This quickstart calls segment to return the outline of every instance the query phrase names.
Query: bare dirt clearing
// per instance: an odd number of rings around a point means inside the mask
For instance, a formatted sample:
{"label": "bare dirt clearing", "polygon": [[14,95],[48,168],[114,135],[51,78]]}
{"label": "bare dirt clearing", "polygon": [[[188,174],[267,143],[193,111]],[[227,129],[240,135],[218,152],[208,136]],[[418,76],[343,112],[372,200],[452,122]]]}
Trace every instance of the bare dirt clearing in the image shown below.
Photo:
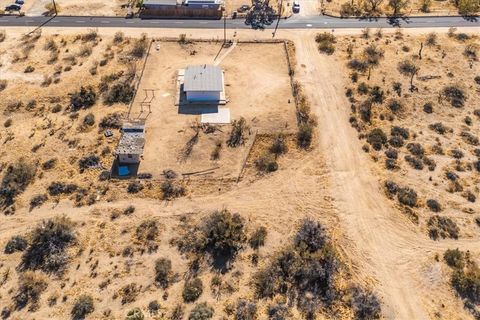
{"label": "bare dirt clearing", "polygon": [[[246,119],[249,130],[249,137],[244,145],[237,148],[230,148],[225,143],[231,131],[231,125],[219,125],[211,134],[204,131],[197,132],[194,127],[201,122],[196,110],[206,109],[202,106],[175,106],[175,98],[177,94],[176,79],[178,70],[193,65],[213,64],[217,55],[219,60],[228,49],[221,50],[221,43],[192,42],[183,44],[175,42],[155,42],[151,51],[130,116],[134,119],[146,115],[141,113],[141,103],[151,92],[144,93],[148,89],[154,89],[155,97],[151,104],[152,113],[147,116],[146,121],[147,132],[145,153],[139,171],[152,173],[158,179],[164,170],[171,169],[180,173],[193,172],[216,168],[213,177],[236,178],[247,155],[249,146],[255,132],[268,133],[296,131],[295,105],[291,90],[284,44],[256,44],[240,43],[223,58],[219,65],[224,70],[227,105],[218,107],[230,109],[231,120],[238,120],[242,117]],[[185,154],[186,144],[197,137],[189,153]],[[221,144],[219,157],[211,157],[212,153],[217,148],[217,144]]]}

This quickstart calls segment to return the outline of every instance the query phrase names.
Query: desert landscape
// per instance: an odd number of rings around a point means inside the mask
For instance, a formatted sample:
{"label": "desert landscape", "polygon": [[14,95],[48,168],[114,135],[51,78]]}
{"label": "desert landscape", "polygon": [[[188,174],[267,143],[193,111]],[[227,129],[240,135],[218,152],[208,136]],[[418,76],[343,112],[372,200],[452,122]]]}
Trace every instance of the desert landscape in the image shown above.
{"label": "desert landscape", "polygon": [[[284,31],[278,39],[248,31],[236,33],[225,45],[215,33],[205,32],[203,36],[185,30],[120,32],[112,29],[46,29],[29,33],[0,29],[0,207],[3,214],[0,226],[0,318],[5,319],[389,319],[478,319],[480,312],[480,238],[480,216],[478,211],[480,91],[479,38],[474,32],[460,30],[369,30],[335,33],[323,30]],[[189,65],[218,65],[224,76],[225,105],[215,107],[229,109],[229,123],[203,123],[202,104],[177,105],[179,71]],[[143,152],[136,173],[128,178],[118,176],[118,145],[126,131],[124,124],[139,120],[145,128]]]}

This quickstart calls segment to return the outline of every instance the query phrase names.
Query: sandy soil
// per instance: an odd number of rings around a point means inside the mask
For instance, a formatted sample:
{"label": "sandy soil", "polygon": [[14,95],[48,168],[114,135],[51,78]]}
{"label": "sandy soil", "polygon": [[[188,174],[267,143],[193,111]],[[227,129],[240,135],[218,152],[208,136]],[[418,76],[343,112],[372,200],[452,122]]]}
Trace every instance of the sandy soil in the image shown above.
{"label": "sandy soil", "polygon": [[[127,9],[122,7],[130,2],[126,0],[102,1],[94,0],[86,0],[81,2],[69,0],[57,0],[56,2],[58,14],[62,15],[87,16],[125,16],[127,13]],[[45,6],[52,2],[49,0],[30,0],[28,1],[34,4],[25,9],[26,15],[35,16],[41,15],[46,11]]]}
{"label": "sandy soil", "polygon": [[[401,12],[406,15],[430,15],[434,16],[443,15],[458,15],[458,11],[454,5],[450,1],[442,0],[435,0],[431,1],[430,8],[430,12],[423,12],[420,10],[422,5],[422,0],[411,0],[405,9]],[[323,5],[320,7],[325,9],[327,13],[333,13],[339,15],[341,11],[341,6],[347,1],[339,0],[334,0],[330,1],[323,1]],[[379,14],[382,15],[391,14],[392,10],[387,4],[387,1],[383,1],[379,7],[380,9],[377,15]],[[361,2],[354,1],[354,3],[361,7]]]}
{"label": "sandy soil", "polygon": [[[312,109],[318,117],[318,146],[314,151],[301,155],[301,160],[295,161],[296,154],[277,172],[264,178],[251,181],[247,179],[236,186],[228,186],[219,190],[212,186],[208,193],[199,191],[168,204],[126,195],[124,186],[111,185],[111,190],[103,201],[91,207],[73,208],[70,201],[62,201],[53,211],[50,203],[28,214],[22,206],[15,215],[5,217],[0,229],[2,247],[10,236],[31,230],[38,221],[61,212],[69,213],[76,222],[82,245],[87,249],[71,263],[71,276],[64,280],[67,290],[60,287],[61,281],[53,281],[42,298],[43,308],[35,313],[36,318],[64,318],[70,311],[74,298],[84,289],[94,295],[97,308],[93,316],[98,318],[107,309],[111,309],[113,318],[123,317],[125,311],[134,306],[145,307],[152,298],[159,299],[162,293],[152,287],[151,266],[154,258],[164,255],[171,256],[177,270],[185,270],[185,263],[167,244],[171,234],[167,231],[175,228],[179,214],[190,212],[201,212],[193,216],[200,217],[211,209],[227,207],[249,218],[250,226],[265,225],[270,229],[262,260],[285,243],[285,235],[292,235],[293,225],[306,215],[321,219],[331,230],[351,265],[353,277],[359,282],[373,286],[382,298],[385,317],[389,319],[431,319],[439,316],[446,319],[471,319],[449,287],[447,281],[448,272],[441,262],[435,262],[434,256],[449,248],[476,251],[480,246],[478,238],[465,238],[435,242],[430,240],[420,226],[415,225],[386,198],[377,166],[361,149],[363,142],[358,139],[358,133],[349,125],[350,104],[344,94],[348,81],[343,73],[344,59],[319,54],[314,39],[315,31],[295,31],[279,31],[281,37],[287,37],[295,41],[297,54],[297,74],[312,102]],[[119,257],[120,253],[131,241],[133,228],[146,217],[157,217],[163,225],[160,251],[156,254],[144,255],[136,261]],[[114,292],[131,279],[142,285],[142,293],[137,301],[125,307],[112,298]],[[14,270],[20,257],[16,254],[8,256],[0,271],[10,270],[11,276],[1,289],[3,293],[16,288],[17,275]],[[133,216],[125,216],[110,222],[111,209],[124,207],[133,202],[137,209]],[[68,292],[70,298],[51,309],[45,306],[48,296]],[[248,296],[246,281],[249,277],[242,277],[238,285],[238,296]],[[243,31],[238,33],[238,37],[257,38],[271,36],[257,32]],[[170,308],[178,295],[178,291],[172,290],[163,305]],[[243,255],[237,267],[247,275],[251,270]],[[112,278],[111,282],[104,291],[97,289],[102,277]],[[157,30],[152,35],[178,35],[179,30]],[[91,269],[97,258],[100,262],[96,277],[90,278]],[[221,31],[205,31],[205,38],[221,36]],[[10,296],[2,294],[1,305],[11,302]],[[220,308],[220,302],[214,302],[209,293],[203,297]],[[79,31],[64,29],[51,31],[70,33]],[[143,30],[128,30],[129,34],[139,34]],[[18,314],[20,319],[27,317],[23,310]],[[199,31],[181,30],[190,35]],[[428,31],[408,30],[414,34]],[[88,248],[94,248],[90,259]],[[31,195],[34,190],[28,190],[26,197]],[[73,270],[80,263],[79,272]],[[115,264],[120,271],[113,272]],[[347,33],[352,31],[343,30],[337,33]]]}

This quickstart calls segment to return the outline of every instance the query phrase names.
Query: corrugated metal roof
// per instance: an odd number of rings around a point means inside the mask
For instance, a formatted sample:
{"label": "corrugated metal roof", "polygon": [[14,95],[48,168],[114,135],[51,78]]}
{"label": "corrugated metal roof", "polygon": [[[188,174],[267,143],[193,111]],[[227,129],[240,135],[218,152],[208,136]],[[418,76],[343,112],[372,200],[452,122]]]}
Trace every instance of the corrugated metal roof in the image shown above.
{"label": "corrugated metal roof", "polygon": [[173,6],[177,5],[177,0],[144,0],[143,3],[144,7],[146,5],[168,5]]}
{"label": "corrugated metal roof", "polygon": [[223,91],[223,80],[222,71],[220,67],[212,65],[193,65],[187,67],[185,71],[184,80],[184,91]]}

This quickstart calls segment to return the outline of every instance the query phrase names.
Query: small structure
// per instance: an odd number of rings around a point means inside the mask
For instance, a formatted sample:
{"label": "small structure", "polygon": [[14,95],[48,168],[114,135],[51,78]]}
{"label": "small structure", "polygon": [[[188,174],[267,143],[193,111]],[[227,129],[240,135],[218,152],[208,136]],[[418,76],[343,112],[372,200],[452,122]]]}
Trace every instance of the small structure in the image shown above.
{"label": "small structure", "polygon": [[184,77],[183,90],[186,95],[186,100],[189,102],[218,102],[224,99],[224,78],[223,73],[220,67],[213,65],[208,65],[194,65],[188,66],[185,70]]}
{"label": "small structure", "polygon": [[143,122],[130,122],[124,124],[121,130],[122,134],[121,138],[116,150],[116,153],[119,164],[138,164],[143,153],[145,141],[145,126]]}
{"label": "small structure", "polygon": [[193,9],[210,9],[219,10],[224,2],[221,0],[184,0],[184,6],[186,6]]}
{"label": "small structure", "polygon": [[175,8],[178,5],[177,0],[144,0],[143,3],[143,8],[146,10],[163,10]]}

